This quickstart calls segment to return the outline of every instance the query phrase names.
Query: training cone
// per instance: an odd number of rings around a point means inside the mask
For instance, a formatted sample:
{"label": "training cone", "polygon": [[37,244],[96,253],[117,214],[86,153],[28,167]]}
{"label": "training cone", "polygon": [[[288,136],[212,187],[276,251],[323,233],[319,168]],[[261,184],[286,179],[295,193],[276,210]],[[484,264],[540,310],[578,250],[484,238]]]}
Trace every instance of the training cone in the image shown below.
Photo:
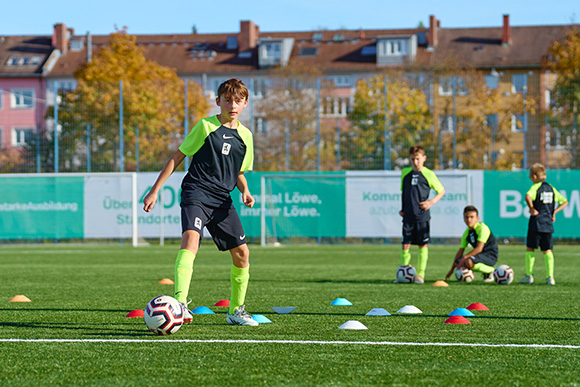
{"label": "training cone", "polygon": [[268,323],[272,323],[272,321],[266,317],[260,314],[255,314],[257,315],[252,315],[252,319],[261,324]]}
{"label": "training cone", "polygon": [[214,306],[221,307],[229,307],[230,305],[230,301],[225,299],[217,302]]}
{"label": "training cone", "polygon": [[336,299],[329,304],[332,305],[337,306],[346,305],[352,305],[352,303],[345,298],[338,298]]}
{"label": "training cone", "polygon": [[349,320],[337,328],[340,329],[360,330],[364,330],[368,329],[366,326],[358,321],[354,320]]}
{"label": "training cone", "polygon": [[8,301],[11,302],[31,302],[31,300],[27,297],[23,295],[17,295],[13,297]]}
{"label": "training cone", "polygon": [[480,303],[473,303],[466,308],[466,309],[471,310],[490,310],[484,304]]}
{"label": "training cone", "polygon": [[452,316],[450,317],[444,321],[444,323],[455,324],[470,324],[470,321],[465,318],[466,317],[460,316]]}
{"label": "training cone", "polygon": [[365,314],[367,315],[365,316],[389,316],[391,315],[388,311],[383,308],[374,308]]}
{"label": "training cone", "polygon": [[422,312],[421,310],[416,307],[412,305],[406,305],[397,311],[397,313],[412,314],[421,314]]}
{"label": "training cone", "polygon": [[449,316],[474,316],[474,314],[472,312],[465,308],[457,308],[450,313],[449,312]]}
{"label": "training cone", "polygon": [[215,314],[212,310],[205,306],[197,306],[192,312],[192,313],[197,314]]}
{"label": "training cone", "polygon": [[292,312],[292,311],[296,309],[296,307],[271,307],[276,313],[281,314],[288,314]]}
{"label": "training cone", "polygon": [[165,285],[174,285],[174,281],[168,278],[162,278],[158,283],[158,284]]}
{"label": "training cone", "polygon": [[126,315],[125,316],[125,317],[132,318],[144,317],[144,310],[135,309],[137,310],[133,310]]}
{"label": "training cone", "polygon": [[449,286],[447,282],[440,280],[436,280],[432,285],[432,286],[439,287],[447,287]]}

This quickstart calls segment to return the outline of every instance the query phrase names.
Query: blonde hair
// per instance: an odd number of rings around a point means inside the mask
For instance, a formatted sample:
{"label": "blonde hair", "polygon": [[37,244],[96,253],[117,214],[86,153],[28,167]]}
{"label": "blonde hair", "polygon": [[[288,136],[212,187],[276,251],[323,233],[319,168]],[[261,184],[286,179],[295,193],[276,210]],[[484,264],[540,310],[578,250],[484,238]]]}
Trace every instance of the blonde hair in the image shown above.
{"label": "blonde hair", "polygon": [[531,177],[535,175],[538,179],[545,179],[546,177],[546,172],[545,168],[542,164],[536,163],[530,167],[529,174],[530,178]]}

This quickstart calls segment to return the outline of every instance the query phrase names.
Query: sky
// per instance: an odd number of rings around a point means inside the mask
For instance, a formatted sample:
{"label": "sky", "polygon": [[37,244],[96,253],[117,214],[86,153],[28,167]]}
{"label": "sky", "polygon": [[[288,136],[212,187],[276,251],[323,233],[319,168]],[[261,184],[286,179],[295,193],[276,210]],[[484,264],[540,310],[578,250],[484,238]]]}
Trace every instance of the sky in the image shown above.
{"label": "sky", "polygon": [[411,1],[375,0],[236,0],[207,1],[186,0],[105,0],[91,1],[67,0],[32,0],[26,1],[0,0],[0,35],[51,35],[54,23],[64,23],[79,35],[89,32],[94,35],[108,34],[126,26],[131,34],[191,34],[194,25],[199,33],[238,33],[241,20],[253,20],[259,27],[261,32],[294,31],[308,31],[318,29],[384,29],[415,28],[421,22],[427,27],[430,15],[435,15],[444,28],[477,27],[501,27],[503,14],[509,14],[511,26],[548,25],[567,24],[580,21],[580,0],[505,0],[463,1],[455,0],[434,1],[420,0]]}

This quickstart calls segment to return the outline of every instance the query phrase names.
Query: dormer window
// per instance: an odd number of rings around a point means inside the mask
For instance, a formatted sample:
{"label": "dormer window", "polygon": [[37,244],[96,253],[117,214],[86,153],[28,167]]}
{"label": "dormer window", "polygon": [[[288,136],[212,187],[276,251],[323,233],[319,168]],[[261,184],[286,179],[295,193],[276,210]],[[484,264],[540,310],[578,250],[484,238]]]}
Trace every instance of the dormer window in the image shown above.
{"label": "dormer window", "polygon": [[20,58],[17,56],[13,56],[9,58],[6,64],[8,65],[6,66],[17,66]]}
{"label": "dormer window", "polygon": [[398,65],[415,61],[414,60],[417,52],[417,35],[409,35],[405,36],[384,36],[377,38],[376,48],[377,60],[378,66]]}
{"label": "dormer window", "polygon": [[380,41],[379,47],[379,51],[380,55],[386,56],[407,55],[408,53],[408,48],[407,46],[408,42],[402,39],[389,39]]}
{"label": "dormer window", "polygon": [[299,56],[316,56],[317,54],[318,48],[316,47],[302,47],[299,52]]}
{"label": "dormer window", "polygon": [[338,41],[343,41],[344,39],[344,35],[340,33],[338,33],[333,35],[333,41],[340,42]]}
{"label": "dormer window", "polygon": [[322,41],[323,37],[323,33],[318,32],[313,34],[312,39],[313,42],[318,42]]}
{"label": "dormer window", "polygon": [[265,58],[279,59],[281,54],[281,42],[264,42],[260,47],[262,52],[262,56]]}
{"label": "dormer window", "polygon": [[293,48],[294,38],[282,38],[280,39],[264,38],[259,40],[258,59],[260,68],[276,66],[286,66]]}
{"label": "dormer window", "polygon": [[236,50],[238,47],[238,41],[236,36],[230,36],[227,38],[226,49],[231,50]]}

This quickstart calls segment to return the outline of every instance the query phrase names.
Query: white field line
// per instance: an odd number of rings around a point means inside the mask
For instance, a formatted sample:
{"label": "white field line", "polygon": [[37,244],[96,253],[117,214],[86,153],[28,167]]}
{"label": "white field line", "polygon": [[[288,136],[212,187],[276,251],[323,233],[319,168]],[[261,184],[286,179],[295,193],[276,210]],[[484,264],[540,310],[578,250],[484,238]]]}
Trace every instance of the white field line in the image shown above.
{"label": "white field line", "polygon": [[329,341],[307,340],[223,340],[217,339],[213,340],[177,339],[12,339],[8,338],[6,339],[0,339],[0,343],[12,342],[33,343],[138,343],[223,343],[246,344],[299,344],[306,345],[310,344],[319,345],[366,345],[389,346],[425,346],[448,347],[475,347],[508,348],[545,348],[550,349],[554,348],[565,349],[580,349],[580,345],[540,344],[497,344],[475,343],[412,342],[399,342],[381,341],[377,342],[361,341]]}

